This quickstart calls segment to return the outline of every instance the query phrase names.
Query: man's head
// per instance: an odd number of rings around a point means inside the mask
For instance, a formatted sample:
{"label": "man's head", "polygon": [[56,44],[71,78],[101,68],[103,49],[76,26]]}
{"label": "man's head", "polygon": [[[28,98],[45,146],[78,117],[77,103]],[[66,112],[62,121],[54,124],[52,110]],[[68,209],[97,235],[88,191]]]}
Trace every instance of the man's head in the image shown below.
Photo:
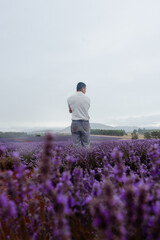
{"label": "man's head", "polygon": [[80,91],[84,93],[85,95],[86,91],[86,84],[82,82],[79,82],[77,85],[77,91]]}

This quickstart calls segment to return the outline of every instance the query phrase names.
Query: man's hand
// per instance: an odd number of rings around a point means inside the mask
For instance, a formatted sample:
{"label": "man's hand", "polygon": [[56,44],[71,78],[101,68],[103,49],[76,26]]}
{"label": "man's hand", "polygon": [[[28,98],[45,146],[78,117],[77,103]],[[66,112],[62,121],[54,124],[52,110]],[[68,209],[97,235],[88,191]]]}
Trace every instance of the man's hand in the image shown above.
{"label": "man's hand", "polygon": [[72,113],[72,110],[70,106],[69,107],[69,112]]}

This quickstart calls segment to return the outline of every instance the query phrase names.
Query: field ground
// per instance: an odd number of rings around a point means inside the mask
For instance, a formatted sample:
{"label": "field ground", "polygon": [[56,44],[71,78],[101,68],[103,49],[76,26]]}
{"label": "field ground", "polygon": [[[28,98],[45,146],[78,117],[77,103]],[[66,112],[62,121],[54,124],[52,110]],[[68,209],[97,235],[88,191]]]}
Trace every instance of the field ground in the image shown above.
{"label": "field ground", "polygon": [[[30,137],[24,137],[6,138],[0,138],[0,143],[15,142],[43,142],[45,138],[44,136],[32,136]],[[104,141],[109,140],[130,140],[132,138],[130,133],[126,136],[117,136],[99,135],[91,135],[91,143],[94,142]],[[55,142],[68,142],[72,141],[71,136],[70,134],[66,135],[55,135]],[[139,135],[139,139],[144,139],[144,137],[143,135]]]}
{"label": "field ground", "polygon": [[[0,143],[15,142],[43,142],[45,138],[44,136],[37,137],[33,136],[34,137],[26,137],[10,138],[0,138]],[[103,141],[108,140],[118,140],[122,138],[114,136],[102,136],[91,135],[91,142]],[[70,142],[72,141],[71,136],[72,135],[56,135],[55,138],[55,142]]]}

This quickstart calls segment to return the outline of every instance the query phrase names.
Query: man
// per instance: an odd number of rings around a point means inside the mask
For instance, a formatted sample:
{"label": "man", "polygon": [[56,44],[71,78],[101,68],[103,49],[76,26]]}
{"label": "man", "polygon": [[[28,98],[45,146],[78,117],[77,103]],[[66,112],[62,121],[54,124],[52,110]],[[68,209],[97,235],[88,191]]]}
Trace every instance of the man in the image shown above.
{"label": "man", "polygon": [[69,110],[70,113],[72,113],[72,121],[71,126],[72,140],[75,147],[78,147],[82,145],[84,147],[89,147],[90,145],[90,128],[88,111],[90,106],[90,98],[85,95],[86,91],[86,84],[82,82],[79,82],[77,85],[77,90],[76,94],[73,95],[67,99]]}

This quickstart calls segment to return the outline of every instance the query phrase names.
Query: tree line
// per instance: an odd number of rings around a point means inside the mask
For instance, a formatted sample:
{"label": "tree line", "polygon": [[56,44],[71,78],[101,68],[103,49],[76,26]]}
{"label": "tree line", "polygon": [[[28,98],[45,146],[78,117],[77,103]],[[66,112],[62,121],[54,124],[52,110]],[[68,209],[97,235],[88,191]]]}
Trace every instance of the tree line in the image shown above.
{"label": "tree line", "polygon": [[7,138],[22,137],[28,137],[29,135],[27,133],[23,132],[0,132],[0,138]]}
{"label": "tree line", "polygon": [[132,139],[138,139],[138,134],[140,134],[144,135],[144,138],[147,139],[159,139],[160,137],[160,130],[155,130],[147,129],[149,130],[143,129],[138,128],[140,129],[136,130],[135,130],[131,133]]}
{"label": "tree line", "polygon": [[[153,132],[157,132],[160,131],[159,129],[148,129],[142,128],[144,129],[138,128],[140,129],[136,130],[138,133],[144,135],[144,133],[149,132],[149,133]],[[134,129],[134,131],[135,131],[135,130]]]}
{"label": "tree line", "polygon": [[153,138],[156,139],[160,138],[160,131],[155,131],[149,132],[150,131],[144,133],[144,137],[145,139],[149,139]]}
{"label": "tree line", "polygon": [[90,133],[96,135],[103,135],[118,136],[122,136],[126,135],[126,132],[123,130],[107,130],[95,129],[91,129]]}

